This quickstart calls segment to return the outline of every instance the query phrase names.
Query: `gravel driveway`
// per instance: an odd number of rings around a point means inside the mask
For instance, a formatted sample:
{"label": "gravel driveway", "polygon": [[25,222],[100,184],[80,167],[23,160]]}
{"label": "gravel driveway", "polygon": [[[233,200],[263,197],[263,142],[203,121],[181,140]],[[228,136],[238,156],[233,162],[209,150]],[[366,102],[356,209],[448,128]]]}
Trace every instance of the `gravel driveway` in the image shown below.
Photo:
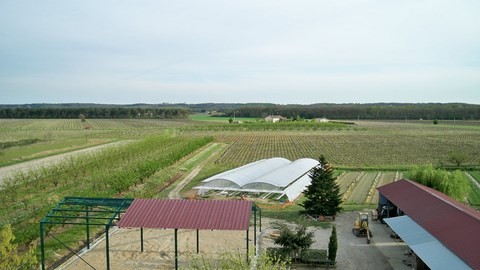
{"label": "gravel driveway", "polygon": [[[366,238],[363,237],[357,238],[352,232],[353,223],[358,216],[358,212],[342,212],[337,217],[334,223],[337,227],[338,248],[336,269],[375,270],[385,270],[390,269],[403,270],[412,269],[405,264],[410,261],[411,257],[403,254],[409,248],[405,243],[398,239],[394,239],[390,237],[390,232],[387,226],[377,221],[370,221],[370,226],[373,236],[369,245],[366,244]],[[309,227],[310,230],[314,231],[314,238],[315,242],[311,248],[328,249],[328,243],[331,233],[331,229],[325,229],[317,227]],[[265,247],[274,246],[273,241],[268,235],[276,231],[268,224],[276,221],[267,218],[264,227],[266,230],[261,244]],[[295,269],[316,269],[311,267],[304,267]]]}

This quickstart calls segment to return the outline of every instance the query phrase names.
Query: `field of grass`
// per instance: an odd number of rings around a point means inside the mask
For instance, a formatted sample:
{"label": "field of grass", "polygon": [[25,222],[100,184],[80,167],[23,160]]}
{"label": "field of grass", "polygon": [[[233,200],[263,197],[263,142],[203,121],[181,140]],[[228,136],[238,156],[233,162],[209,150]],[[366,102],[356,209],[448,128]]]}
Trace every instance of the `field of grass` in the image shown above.
{"label": "field of grass", "polygon": [[40,141],[28,147],[18,147],[0,150],[0,166],[30,159],[83,148],[121,139],[136,139],[170,130],[171,132],[204,135],[213,135],[217,142],[229,145],[224,154],[215,161],[230,166],[239,166],[259,159],[280,156],[293,160],[304,157],[317,158],[322,154],[338,168],[353,169],[373,169],[400,170],[425,163],[452,165],[448,160],[448,152],[455,151],[464,153],[469,157],[464,165],[476,167],[480,167],[480,156],[476,153],[480,152],[480,127],[475,125],[436,125],[415,123],[389,122],[361,122],[357,125],[345,125],[298,122],[272,123],[230,124],[211,123],[207,121],[173,120],[93,119],[86,122],[91,127],[87,130],[79,119],[21,119],[17,120],[3,119],[0,123],[0,142],[18,141],[24,139],[36,139]]}
{"label": "field of grass", "polygon": [[213,117],[206,114],[194,114],[190,116],[191,121],[192,120],[199,121],[219,122],[225,123],[229,123],[230,118],[231,119],[235,121],[244,122],[253,122],[263,120],[263,119],[254,118],[238,117],[232,118],[234,117]]}
{"label": "field of grass", "polygon": [[355,169],[371,168],[392,170],[403,169],[416,165],[431,163],[436,165],[441,164],[448,164],[448,152],[457,151],[467,154],[468,159],[465,165],[480,167],[480,156],[476,153],[480,152],[480,131],[441,132],[433,131],[418,133],[407,131],[395,133],[385,133],[380,129],[363,131],[352,131],[348,130],[308,132],[303,131],[293,132],[224,132],[220,134],[214,134],[216,141],[231,144],[225,153],[217,162],[230,164],[241,165],[260,159],[280,156],[293,160],[304,157],[317,158],[322,154],[338,168]]}
{"label": "field of grass", "polygon": [[470,171],[468,172],[479,184],[480,182],[480,171]]}
{"label": "field of grass", "polygon": [[171,133],[179,133],[176,129],[183,126],[193,125],[191,121],[180,120],[124,119],[93,119],[83,123],[78,119],[0,119],[0,142],[17,142],[21,140],[37,140],[37,142],[26,146],[11,147],[6,149],[0,149],[0,166],[4,166],[33,159],[39,158],[89,147],[119,140],[131,139],[135,140],[144,138],[151,135],[162,134],[167,131]]}

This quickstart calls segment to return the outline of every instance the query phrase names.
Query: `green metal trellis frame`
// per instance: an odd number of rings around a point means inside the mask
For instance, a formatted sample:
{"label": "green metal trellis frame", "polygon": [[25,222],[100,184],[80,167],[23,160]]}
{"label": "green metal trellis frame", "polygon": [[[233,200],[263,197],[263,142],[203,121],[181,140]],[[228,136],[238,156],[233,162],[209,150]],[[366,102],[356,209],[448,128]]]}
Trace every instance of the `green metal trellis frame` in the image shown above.
{"label": "green metal trellis frame", "polygon": [[[89,226],[105,226],[106,252],[106,269],[110,270],[109,241],[109,229],[112,225],[114,221],[120,220],[120,214],[125,213],[128,208],[132,203],[134,199],[116,198],[96,198],[74,197],[64,197],[40,222],[40,242],[42,270],[45,270],[45,246],[44,242],[45,230],[45,224],[58,224],[62,225],[67,224],[86,226],[87,248],[90,249],[90,235]],[[254,246],[256,246],[257,235],[257,212],[259,215],[259,231],[262,232],[262,225],[261,221],[262,217],[261,210],[255,203],[252,204],[254,229]],[[175,229],[175,269],[178,269],[178,257],[177,234],[178,229]],[[247,227],[246,234],[246,252],[247,262],[249,259],[249,230]],[[143,253],[143,228],[141,228],[141,250]],[[199,231],[197,228],[197,254],[199,251]]]}
{"label": "green metal trellis frame", "polygon": [[45,270],[45,245],[44,241],[45,231],[45,224],[57,224],[64,225],[69,224],[86,226],[87,248],[90,249],[90,226],[105,226],[106,234],[106,258],[107,270],[110,270],[109,249],[109,229],[112,225],[114,221],[119,221],[121,213],[125,213],[126,209],[130,206],[134,199],[116,198],[97,198],[75,197],[64,197],[40,222],[40,240],[41,258],[42,270]]}

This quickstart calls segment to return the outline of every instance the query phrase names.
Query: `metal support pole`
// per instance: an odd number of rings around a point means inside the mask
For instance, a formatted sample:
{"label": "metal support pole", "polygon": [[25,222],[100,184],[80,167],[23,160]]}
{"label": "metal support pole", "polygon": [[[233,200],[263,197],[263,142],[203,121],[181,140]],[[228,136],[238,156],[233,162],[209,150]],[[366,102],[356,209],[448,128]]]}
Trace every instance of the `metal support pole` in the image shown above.
{"label": "metal support pole", "polygon": [[107,268],[105,269],[110,270],[110,265],[109,248],[109,225],[106,225],[106,260]]}
{"label": "metal support pole", "polygon": [[45,265],[44,240],[44,223],[42,222],[40,222],[40,240],[41,258],[41,264],[42,268],[40,269],[45,270]]}
{"label": "metal support pole", "polygon": [[246,259],[248,263],[249,260],[249,231],[247,228],[246,233]]}
{"label": "metal support pole", "polygon": [[178,270],[178,253],[177,238],[177,233],[178,229],[176,228],[174,229],[175,233],[174,237],[175,241],[175,269]]}
{"label": "metal support pole", "polygon": [[89,209],[87,205],[86,208],[86,228],[87,244],[87,249],[90,249],[90,240],[89,223]]}
{"label": "metal support pole", "polygon": [[259,209],[259,221],[260,225],[259,223],[260,226],[259,231],[262,232],[262,212],[260,208]]}
{"label": "metal support pole", "polygon": [[141,244],[141,252],[145,251],[144,250],[144,238],[143,227],[140,228]]}
{"label": "metal support pole", "polygon": [[199,229],[197,229],[196,232],[196,241],[197,255],[199,252]]}
{"label": "metal support pole", "polygon": [[255,206],[254,211],[254,245],[256,248],[256,238],[257,240],[256,235],[257,237],[256,232],[257,232],[256,229],[257,212],[257,209]]}

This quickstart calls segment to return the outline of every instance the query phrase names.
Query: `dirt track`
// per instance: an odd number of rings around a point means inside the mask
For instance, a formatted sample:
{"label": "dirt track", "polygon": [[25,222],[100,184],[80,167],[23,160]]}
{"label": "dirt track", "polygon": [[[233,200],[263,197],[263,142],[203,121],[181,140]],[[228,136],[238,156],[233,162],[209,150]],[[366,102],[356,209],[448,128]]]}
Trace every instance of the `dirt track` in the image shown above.
{"label": "dirt track", "polygon": [[17,172],[27,172],[30,170],[40,169],[39,168],[56,164],[70,157],[75,156],[81,154],[89,153],[113,146],[126,143],[128,141],[118,141],[120,142],[115,142],[101,145],[79,150],[47,157],[33,160],[20,163],[13,165],[2,167],[0,167],[0,186],[2,183],[4,178],[8,177],[13,174]]}
{"label": "dirt track", "polygon": [[[213,156],[215,156],[216,151],[215,153],[212,153],[209,157],[205,159],[189,173],[189,174],[182,178],[178,184],[176,184],[175,188],[169,193],[168,198],[171,199],[181,199],[180,192],[194,177],[195,177],[210,160]],[[210,151],[210,150],[218,145],[217,143],[213,143],[208,147],[203,150],[194,157],[192,158],[195,159],[198,157],[202,156],[203,153]]]}

